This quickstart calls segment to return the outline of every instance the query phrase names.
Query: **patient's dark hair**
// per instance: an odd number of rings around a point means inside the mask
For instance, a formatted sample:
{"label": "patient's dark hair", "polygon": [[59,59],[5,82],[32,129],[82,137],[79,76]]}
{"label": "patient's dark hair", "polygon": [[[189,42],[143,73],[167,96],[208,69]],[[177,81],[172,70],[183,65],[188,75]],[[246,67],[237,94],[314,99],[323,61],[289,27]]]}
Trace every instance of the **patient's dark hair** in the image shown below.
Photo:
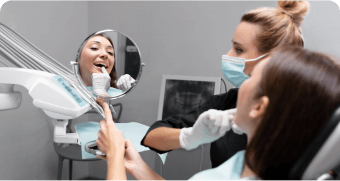
{"label": "patient's dark hair", "polygon": [[263,70],[258,93],[256,98],[266,95],[269,99],[269,104],[260,123],[255,132],[254,136],[246,149],[246,154],[245,159],[246,163],[256,175],[263,179],[288,179],[289,171],[311,142],[321,130],[329,119],[330,115],[340,103],[340,68],[328,56],[324,54],[306,50],[300,47],[286,47],[278,50],[273,53],[269,61]]}

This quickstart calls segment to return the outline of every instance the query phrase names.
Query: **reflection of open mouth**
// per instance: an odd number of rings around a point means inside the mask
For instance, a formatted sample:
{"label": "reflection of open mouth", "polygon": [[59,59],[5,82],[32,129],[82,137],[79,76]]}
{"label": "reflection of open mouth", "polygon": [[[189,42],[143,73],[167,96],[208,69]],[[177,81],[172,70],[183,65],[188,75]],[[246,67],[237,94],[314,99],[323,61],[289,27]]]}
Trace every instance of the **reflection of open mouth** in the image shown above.
{"label": "reflection of open mouth", "polygon": [[99,67],[101,69],[103,67],[108,68],[108,66],[106,64],[102,63],[94,63],[94,66]]}

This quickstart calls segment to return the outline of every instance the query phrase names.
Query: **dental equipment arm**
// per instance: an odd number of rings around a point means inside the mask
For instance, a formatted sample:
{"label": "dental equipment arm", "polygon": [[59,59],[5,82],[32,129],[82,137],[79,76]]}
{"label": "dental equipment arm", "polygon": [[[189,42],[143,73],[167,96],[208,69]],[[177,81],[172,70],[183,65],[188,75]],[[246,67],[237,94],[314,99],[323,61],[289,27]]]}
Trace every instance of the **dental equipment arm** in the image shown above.
{"label": "dental equipment arm", "polygon": [[[96,98],[90,92],[79,85],[72,71],[43,52],[11,29],[0,23],[0,54],[3,58],[0,57],[0,62],[7,67],[0,67],[0,95],[1,101],[0,106],[0,110],[14,109],[19,107],[21,102],[21,92],[14,92],[13,87],[16,84],[23,86],[29,91],[29,95],[33,98],[33,104],[37,107],[42,109],[49,117],[54,118],[53,125],[55,126],[54,133],[54,141],[65,143],[79,143],[78,138],[78,134],[66,134],[66,126],[68,123],[68,119],[76,118],[88,111],[92,107],[105,118],[103,110],[96,102]],[[3,60],[6,60],[15,66],[21,68],[15,68]]]}
{"label": "dental equipment arm", "polygon": [[14,68],[0,67],[0,84],[9,84],[13,86],[13,84],[17,84],[22,86],[27,89],[29,94],[33,99],[33,103],[36,107],[40,108],[50,117],[55,119],[53,123],[55,127],[54,132],[54,142],[71,143],[78,143],[78,135],[75,133],[66,133],[66,126],[68,122],[68,119],[72,119],[78,117],[87,112],[91,108],[89,104],[82,99],[81,97],[70,90],[70,94],[63,89],[54,79],[55,75],[45,72],[34,70],[25,69],[19,68]]}
{"label": "dental equipment arm", "polygon": [[[82,99],[75,94],[73,98],[54,81],[53,78],[55,75],[45,72],[34,70],[25,69],[19,68],[8,68],[0,67],[0,84],[17,84],[22,86],[28,89],[29,94],[33,99],[33,103],[36,107],[40,108],[50,117],[56,119],[72,119],[78,117],[86,112],[90,109],[90,105],[79,99]],[[77,101],[84,104],[82,107],[77,102]]]}
{"label": "dental equipment arm", "polygon": [[0,84],[0,101],[1,99],[0,106],[0,110],[6,110],[15,109],[19,107],[21,103],[22,98],[22,94],[19,92],[15,92],[13,88],[15,86],[12,84]]}
{"label": "dental equipment arm", "polygon": [[[35,46],[15,32],[9,28],[4,25],[0,23],[0,55],[16,66],[28,69],[38,70],[55,74],[60,76],[77,91],[78,94],[87,102],[100,114],[105,118],[104,112],[100,106],[96,102],[96,98],[87,90],[81,87],[77,82],[77,80],[71,70],[67,68],[57,61],[52,58]],[[0,59],[0,60],[4,65],[8,66],[9,65]]]}

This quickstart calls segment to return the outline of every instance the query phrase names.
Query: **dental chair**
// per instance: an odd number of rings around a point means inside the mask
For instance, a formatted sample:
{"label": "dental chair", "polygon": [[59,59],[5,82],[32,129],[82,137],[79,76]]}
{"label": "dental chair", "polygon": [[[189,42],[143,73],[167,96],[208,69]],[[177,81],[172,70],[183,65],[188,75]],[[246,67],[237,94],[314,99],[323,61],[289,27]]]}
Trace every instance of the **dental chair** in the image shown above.
{"label": "dental chair", "polygon": [[292,168],[289,175],[290,179],[315,180],[324,180],[339,179],[338,175],[340,171],[340,105],[332,114],[325,126],[309,146]]}

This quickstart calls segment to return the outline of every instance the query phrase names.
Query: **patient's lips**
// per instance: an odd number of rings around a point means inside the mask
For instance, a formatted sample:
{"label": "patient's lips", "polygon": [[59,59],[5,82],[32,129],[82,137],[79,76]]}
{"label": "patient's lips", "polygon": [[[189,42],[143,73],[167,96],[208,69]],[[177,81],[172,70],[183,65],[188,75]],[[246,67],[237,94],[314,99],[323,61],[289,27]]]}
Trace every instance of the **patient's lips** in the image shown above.
{"label": "patient's lips", "polygon": [[105,69],[108,69],[109,64],[107,62],[103,61],[96,61],[93,63],[94,67],[92,74],[93,73],[102,73],[102,67],[105,67]]}
{"label": "patient's lips", "polygon": [[100,63],[96,64],[93,64],[98,67],[103,67],[107,68],[108,67],[104,64]]}
{"label": "patient's lips", "polygon": [[100,68],[104,66],[106,68],[108,68],[108,63],[107,63],[104,61],[95,61],[94,64],[95,66],[100,67]]}

